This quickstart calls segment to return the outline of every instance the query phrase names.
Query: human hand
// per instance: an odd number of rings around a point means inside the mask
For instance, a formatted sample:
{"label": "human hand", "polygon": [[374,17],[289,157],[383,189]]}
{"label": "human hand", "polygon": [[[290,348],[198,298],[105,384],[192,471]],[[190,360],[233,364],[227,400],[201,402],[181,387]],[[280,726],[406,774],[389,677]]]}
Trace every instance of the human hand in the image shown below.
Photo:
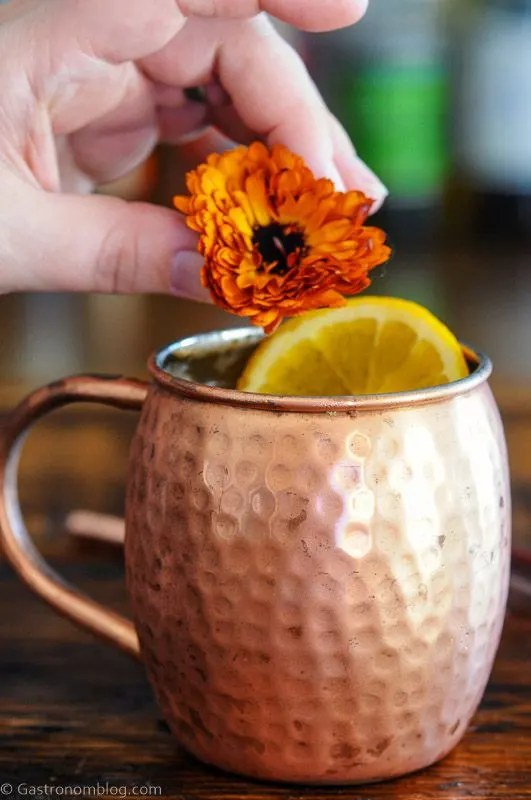
{"label": "human hand", "polygon": [[[328,30],[354,22],[364,13],[366,0],[89,0],[16,0],[0,10],[0,221],[0,292],[18,291],[171,292],[188,298],[207,299],[200,285],[196,237],[173,210],[101,196],[86,196],[95,186],[128,173],[148,156],[158,141],[176,143],[214,125],[204,142],[208,151],[233,146],[233,142],[262,138],[269,144],[282,143],[302,156],[317,175],[331,177],[339,188],[361,188],[379,204],[385,197],[385,188],[356,155],[344,130],[328,111],[296,53],[277,34],[261,10],[305,30]],[[187,99],[186,87],[205,86],[206,103]]]}

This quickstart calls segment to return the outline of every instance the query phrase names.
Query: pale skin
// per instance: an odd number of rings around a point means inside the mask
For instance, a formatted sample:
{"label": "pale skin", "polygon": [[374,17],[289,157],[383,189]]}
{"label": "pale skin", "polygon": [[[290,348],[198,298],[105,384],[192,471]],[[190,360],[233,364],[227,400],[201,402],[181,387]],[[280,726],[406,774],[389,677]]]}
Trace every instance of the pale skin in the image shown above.
{"label": "pale skin", "polygon": [[[329,112],[297,54],[275,32],[263,11],[307,31],[326,31],[356,22],[365,13],[366,0],[99,0],[15,0],[0,9],[0,293],[27,291],[147,292],[169,293],[200,300],[208,299],[200,284],[196,238],[175,210],[91,194],[95,186],[121,177],[143,162],[159,141],[175,144],[197,136],[197,156],[259,138],[270,144],[281,143],[303,156],[316,175],[330,177],[339,188],[360,188],[379,205],[387,195],[382,183],[358,157],[344,130]],[[206,87],[206,103],[191,102],[182,90],[198,86]]]}

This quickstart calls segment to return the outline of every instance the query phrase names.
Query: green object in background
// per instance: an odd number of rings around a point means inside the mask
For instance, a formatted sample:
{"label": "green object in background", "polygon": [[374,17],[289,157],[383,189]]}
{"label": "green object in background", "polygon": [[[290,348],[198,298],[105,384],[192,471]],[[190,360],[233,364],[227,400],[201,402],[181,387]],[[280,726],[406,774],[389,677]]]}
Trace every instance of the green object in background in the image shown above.
{"label": "green object in background", "polygon": [[390,189],[390,201],[405,205],[413,205],[441,194],[449,165],[449,152],[447,135],[448,77],[445,68],[391,63],[387,65],[361,66],[353,68],[352,72],[337,79],[335,101],[343,123],[355,143],[360,155],[382,179]]}

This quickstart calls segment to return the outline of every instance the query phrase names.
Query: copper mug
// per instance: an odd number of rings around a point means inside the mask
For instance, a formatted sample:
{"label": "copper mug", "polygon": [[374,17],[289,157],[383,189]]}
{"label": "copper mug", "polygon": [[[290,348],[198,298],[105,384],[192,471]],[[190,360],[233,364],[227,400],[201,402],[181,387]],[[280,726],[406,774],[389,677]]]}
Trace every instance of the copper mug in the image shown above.
{"label": "copper mug", "polygon": [[[328,784],[364,783],[391,778],[428,766],[444,757],[461,739],[483,695],[500,638],[507,598],[510,554],[510,501],[506,448],[499,414],[488,384],[492,364],[486,357],[466,349],[471,376],[453,384],[414,392],[354,398],[302,398],[255,395],[233,390],[234,378],[261,337],[254,328],[202,335],[178,342],[150,358],[151,385],[121,378],[74,377],[49,385],[27,398],[7,419],[0,446],[2,542],[8,559],[30,588],[67,617],[143,661],[161,709],[179,742],[199,759],[240,775],[279,781]],[[17,452],[28,425],[55,407],[86,400],[142,411],[131,452],[127,485],[125,559],[134,624],[79,594],[44,564],[30,542],[22,520],[16,492]]]}

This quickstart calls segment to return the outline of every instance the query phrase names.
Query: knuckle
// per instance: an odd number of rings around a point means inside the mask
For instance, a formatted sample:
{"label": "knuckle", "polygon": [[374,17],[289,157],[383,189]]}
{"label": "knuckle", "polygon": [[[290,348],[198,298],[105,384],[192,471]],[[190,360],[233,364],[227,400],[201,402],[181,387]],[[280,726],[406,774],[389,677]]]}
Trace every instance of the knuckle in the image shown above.
{"label": "knuckle", "polygon": [[135,228],[135,221],[125,203],[109,226],[99,246],[95,278],[95,291],[115,293],[127,293],[135,290],[139,265],[139,246]]}
{"label": "knuckle", "polygon": [[179,0],[180,11],[186,16],[199,16],[204,18],[225,17],[249,17],[259,13],[261,6],[260,0]]}

